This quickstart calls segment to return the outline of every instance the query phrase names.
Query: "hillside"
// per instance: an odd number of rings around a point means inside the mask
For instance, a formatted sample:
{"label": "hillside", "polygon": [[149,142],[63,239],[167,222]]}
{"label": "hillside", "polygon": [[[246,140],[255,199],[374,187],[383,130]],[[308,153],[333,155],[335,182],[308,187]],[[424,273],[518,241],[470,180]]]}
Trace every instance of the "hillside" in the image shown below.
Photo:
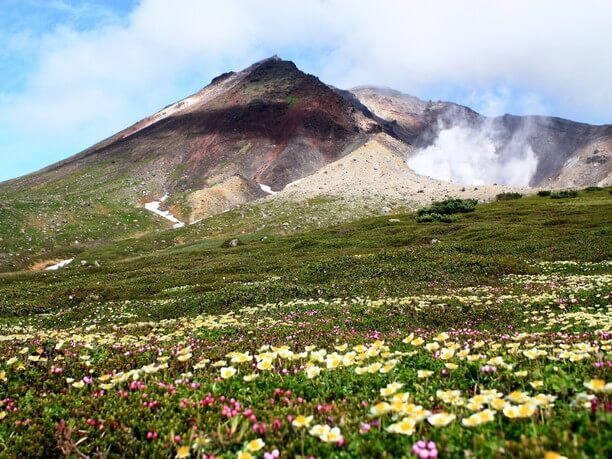
{"label": "hillside", "polygon": [[[197,226],[202,237],[231,231],[248,232],[261,227],[276,228],[275,234],[285,234],[370,215],[409,210],[449,196],[489,201],[502,191],[534,192],[525,187],[559,188],[609,184],[612,171],[611,150],[612,126],[594,126],[552,118],[507,116],[489,119],[465,107],[445,102],[427,102],[390,90],[368,87],[348,91],[337,89],[299,70],[294,63],[273,56],[240,71],[221,74],[199,92],[169,106],[76,155],[33,174],[0,184],[0,270],[41,269],[90,249],[166,230],[180,222]],[[461,154],[470,154],[481,146],[470,139],[482,141],[498,159],[496,173],[477,177],[478,186],[466,185],[452,175],[466,159],[447,154],[439,144],[444,135],[457,131],[470,145],[455,144]],[[414,157],[447,174],[443,180],[430,178],[427,170],[415,170]],[[237,215],[252,215],[238,223],[222,214],[237,209]],[[478,176],[490,161],[476,162],[475,172]],[[524,165],[521,158],[527,150],[532,155]],[[157,215],[149,209],[157,205]]]}
{"label": "hillside", "polygon": [[610,457],[609,403],[610,317],[612,199],[609,189],[588,190],[566,199],[534,196],[480,205],[453,223],[417,223],[414,214],[404,213],[375,217],[285,236],[256,233],[241,235],[242,244],[232,248],[225,239],[203,239],[197,224],[89,249],[61,271],[0,273],[0,457],[211,457],[405,457],[415,446],[452,459],[477,452],[479,457],[498,457],[501,451],[513,457]]}
{"label": "hillside", "polygon": [[417,148],[426,148],[435,143],[441,131],[459,127],[467,129],[474,136],[483,135],[495,142],[499,156],[516,157],[529,147],[533,150],[537,159],[537,167],[527,185],[535,187],[567,188],[596,185],[603,186],[612,184],[612,125],[595,126],[552,117],[538,116],[516,116],[508,115],[492,118],[485,117],[466,107],[448,102],[427,102],[391,89],[365,86],[352,89],[353,93],[376,115],[390,122],[395,122],[407,132],[410,143]]}

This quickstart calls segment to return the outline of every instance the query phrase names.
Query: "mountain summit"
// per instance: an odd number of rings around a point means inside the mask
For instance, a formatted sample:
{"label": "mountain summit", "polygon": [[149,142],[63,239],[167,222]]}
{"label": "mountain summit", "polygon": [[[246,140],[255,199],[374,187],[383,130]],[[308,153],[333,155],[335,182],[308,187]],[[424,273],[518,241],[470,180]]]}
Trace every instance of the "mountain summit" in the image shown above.
{"label": "mountain summit", "polygon": [[[390,196],[404,203],[422,204],[434,198],[463,193],[462,177],[455,174],[479,152],[484,152],[476,171],[485,170],[488,163],[495,163],[495,173],[476,178],[483,184],[491,183],[557,187],[600,185],[612,183],[612,126],[592,126],[556,118],[506,116],[489,119],[468,108],[453,103],[425,101],[388,89],[362,86],[351,91],[339,90],[298,69],[294,63],[272,56],[241,71],[221,74],[200,91],[171,105],[78,154],[35,173],[0,184],[4,204],[0,210],[6,228],[0,228],[0,260],[29,259],[29,252],[52,251],[57,244],[69,247],[138,234],[171,224],[158,216],[172,215],[172,222],[191,223],[276,193],[309,198],[324,195]],[[486,200],[498,190],[481,189],[473,197]],[[433,180],[421,174],[448,180]],[[446,171],[449,177],[435,175]]]}

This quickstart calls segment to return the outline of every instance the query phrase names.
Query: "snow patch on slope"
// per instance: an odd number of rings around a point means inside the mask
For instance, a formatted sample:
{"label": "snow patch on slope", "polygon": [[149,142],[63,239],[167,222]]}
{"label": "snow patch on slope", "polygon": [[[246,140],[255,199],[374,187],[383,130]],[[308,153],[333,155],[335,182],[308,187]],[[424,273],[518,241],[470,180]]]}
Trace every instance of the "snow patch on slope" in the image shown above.
{"label": "snow patch on slope", "polygon": [[182,227],[186,224],[178,219],[168,211],[160,210],[160,205],[169,197],[166,193],[159,201],[153,201],[145,204],[144,208],[174,223],[173,228],[178,228]]}
{"label": "snow patch on slope", "polygon": [[71,258],[71,259],[64,260],[60,262],[50,266],[46,267],[45,270],[57,270],[66,266],[71,263],[74,259],[75,258]]}
{"label": "snow patch on slope", "polygon": [[265,192],[269,194],[276,194],[277,192],[272,190],[270,186],[262,184],[259,184],[260,188]]}

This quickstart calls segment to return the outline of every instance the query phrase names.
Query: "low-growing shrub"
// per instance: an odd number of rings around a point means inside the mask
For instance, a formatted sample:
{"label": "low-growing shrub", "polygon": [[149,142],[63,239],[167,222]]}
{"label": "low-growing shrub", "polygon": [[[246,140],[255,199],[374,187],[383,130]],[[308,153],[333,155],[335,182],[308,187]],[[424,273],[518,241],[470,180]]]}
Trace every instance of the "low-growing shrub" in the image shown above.
{"label": "low-growing shrub", "polygon": [[574,198],[578,196],[578,192],[575,190],[563,190],[555,192],[551,192],[550,197],[552,199]]}
{"label": "low-growing shrub", "polygon": [[430,206],[417,210],[417,222],[421,223],[430,222],[443,222],[448,223],[456,221],[457,217],[455,214],[473,212],[477,204],[477,200],[473,199],[462,199],[450,198],[443,201],[434,202]]}
{"label": "low-growing shrub", "polygon": [[584,191],[589,192],[593,192],[602,191],[603,189],[603,188],[596,186],[590,186],[586,188],[585,187]]}
{"label": "low-growing shrub", "polygon": [[547,197],[551,195],[551,191],[549,190],[542,190],[538,191],[537,195],[541,197]]}
{"label": "low-growing shrub", "polygon": [[417,216],[416,221],[419,223],[437,222],[450,223],[457,221],[457,215],[449,214],[427,213],[429,214],[424,214],[420,216]]}
{"label": "low-growing shrub", "polygon": [[519,199],[523,197],[523,193],[513,192],[504,192],[496,195],[496,201],[503,201],[514,200]]}

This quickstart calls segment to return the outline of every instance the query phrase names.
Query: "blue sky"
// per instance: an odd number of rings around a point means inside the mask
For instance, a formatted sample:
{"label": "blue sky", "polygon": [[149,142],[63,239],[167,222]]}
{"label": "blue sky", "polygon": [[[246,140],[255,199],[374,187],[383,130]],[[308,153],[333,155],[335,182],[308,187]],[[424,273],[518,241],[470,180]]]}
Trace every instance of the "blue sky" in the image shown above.
{"label": "blue sky", "polygon": [[362,84],[385,85],[425,99],[446,99],[465,104],[488,115],[515,114],[548,114],[597,124],[612,123],[612,61],[610,57],[612,2],[558,0],[493,2],[482,0],[418,2],[386,0],[375,2],[360,0],[265,1],[243,0],[208,2],[197,0],[0,0],[0,181],[25,174],[72,155],[166,105],[198,90],[219,73],[243,68],[255,61],[275,53],[331,84],[345,89]]}

